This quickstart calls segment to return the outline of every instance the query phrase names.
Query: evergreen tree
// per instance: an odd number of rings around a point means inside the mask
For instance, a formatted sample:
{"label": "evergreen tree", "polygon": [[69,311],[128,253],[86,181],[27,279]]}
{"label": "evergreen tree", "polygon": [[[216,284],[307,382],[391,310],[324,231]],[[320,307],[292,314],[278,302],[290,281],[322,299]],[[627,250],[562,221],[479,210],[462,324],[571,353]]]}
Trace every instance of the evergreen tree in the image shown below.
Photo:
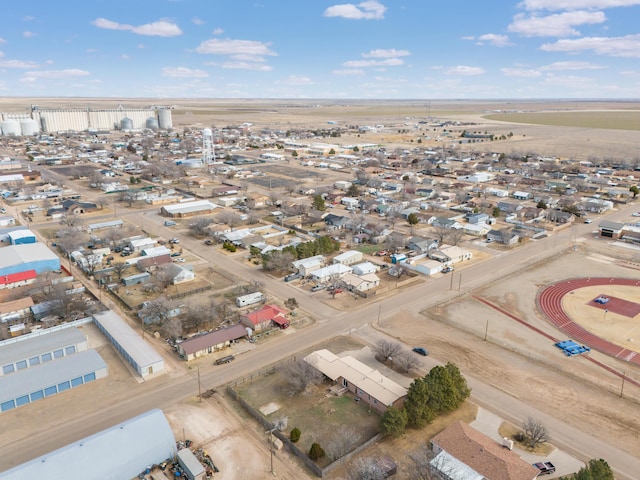
{"label": "evergreen tree", "polygon": [[435,414],[428,404],[430,396],[428,386],[423,378],[418,378],[413,381],[408,390],[404,405],[407,415],[407,425],[414,428],[420,428],[429,423],[435,418]]}
{"label": "evergreen tree", "polygon": [[380,419],[380,431],[384,434],[396,438],[401,436],[405,431],[408,421],[407,411],[404,409],[400,409],[393,407],[389,407]]}

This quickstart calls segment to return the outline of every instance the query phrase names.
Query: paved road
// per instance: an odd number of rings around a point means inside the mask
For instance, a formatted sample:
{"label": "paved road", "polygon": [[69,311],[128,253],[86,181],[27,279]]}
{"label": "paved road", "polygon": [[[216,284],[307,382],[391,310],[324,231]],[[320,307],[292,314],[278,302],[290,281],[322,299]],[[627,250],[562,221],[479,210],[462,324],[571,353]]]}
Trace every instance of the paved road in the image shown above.
{"label": "paved road", "polygon": [[[450,277],[443,277],[409,288],[352,312],[340,312],[310,295],[304,294],[294,287],[279,280],[264,276],[267,293],[280,298],[296,297],[302,310],[311,312],[319,321],[313,326],[264,344],[220,369],[215,369],[201,374],[202,388],[217,388],[231,380],[245,376],[255,370],[257,365],[267,365],[309,348],[338,334],[357,329],[360,334],[374,338],[379,332],[364,326],[382,316],[389,317],[400,311],[416,312],[523,269],[545,258],[559,253],[596,227],[580,224],[546,239],[533,242],[525,247],[502,253],[495,258],[466,268],[454,274],[453,285]],[[45,430],[39,435],[8,443],[3,439],[3,455],[14,465],[35,457],[125,420],[152,408],[164,408],[197,393],[197,383],[191,371],[178,379],[161,378],[142,384],[130,398],[87,417],[69,419],[65,424]],[[468,377],[475,401],[506,418],[518,423],[530,416],[541,419],[550,429],[555,442],[560,448],[576,452],[585,459],[603,457],[616,469],[617,478],[634,480],[640,470],[640,460],[610,446],[570,425],[548,415],[494,387]],[[241,279],[255,277],[255,269],[230,257],[216,253],[216,249],[204,247],[201,241],[182,236],[181,241],[185,247],[215,266]],[[168,237],[178,236],[175,231],[163,225],[163,219],[157,215],[157,206],[141,211],[123,211],[118,215],[144,227],[146,231]],[[609,220],[623,220],[638,206],[629,206],[622,211],[608,216]]]}

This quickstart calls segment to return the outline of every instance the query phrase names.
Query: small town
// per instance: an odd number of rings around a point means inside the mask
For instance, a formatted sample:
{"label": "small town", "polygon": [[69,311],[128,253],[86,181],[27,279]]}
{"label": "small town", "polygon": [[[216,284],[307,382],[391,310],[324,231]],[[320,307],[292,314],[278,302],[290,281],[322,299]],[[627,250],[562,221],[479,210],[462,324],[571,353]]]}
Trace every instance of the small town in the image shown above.
{"label": "small town", "polygon": [[512,0],[443,2],[371,0],[346,1],[165,0],[7,3],[0,18],[0,480],[567,480],[640,480],[640,269],[640,0]]}

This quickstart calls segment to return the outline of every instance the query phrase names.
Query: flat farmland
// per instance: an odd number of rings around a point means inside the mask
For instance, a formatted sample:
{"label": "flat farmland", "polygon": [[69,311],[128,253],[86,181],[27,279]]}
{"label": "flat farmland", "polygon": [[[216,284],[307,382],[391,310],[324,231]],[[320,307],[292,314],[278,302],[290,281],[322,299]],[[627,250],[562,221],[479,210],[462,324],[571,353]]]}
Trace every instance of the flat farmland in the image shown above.
{"label": "flat farmland", "polygon": [[640,130],[640,111],[573,111],[569,112],[541,112],[497,114],[485,116],[486,119],[516,123],[555,126],[593,128],[600,129],[631,130]]}

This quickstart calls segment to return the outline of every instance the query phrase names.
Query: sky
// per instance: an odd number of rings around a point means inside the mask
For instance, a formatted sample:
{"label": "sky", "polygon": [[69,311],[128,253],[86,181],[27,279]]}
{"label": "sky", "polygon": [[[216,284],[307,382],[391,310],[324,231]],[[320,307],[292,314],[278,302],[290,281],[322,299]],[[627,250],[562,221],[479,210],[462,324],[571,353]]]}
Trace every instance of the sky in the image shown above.
{"label": "sky", "polygon": [[318,0],[33,0],[26,2],[6,0],[0,15],[0,97],[220,98],[355,99],[550,99],[559,98],[640,99],[640,0],[368,0],[352,3]]}

